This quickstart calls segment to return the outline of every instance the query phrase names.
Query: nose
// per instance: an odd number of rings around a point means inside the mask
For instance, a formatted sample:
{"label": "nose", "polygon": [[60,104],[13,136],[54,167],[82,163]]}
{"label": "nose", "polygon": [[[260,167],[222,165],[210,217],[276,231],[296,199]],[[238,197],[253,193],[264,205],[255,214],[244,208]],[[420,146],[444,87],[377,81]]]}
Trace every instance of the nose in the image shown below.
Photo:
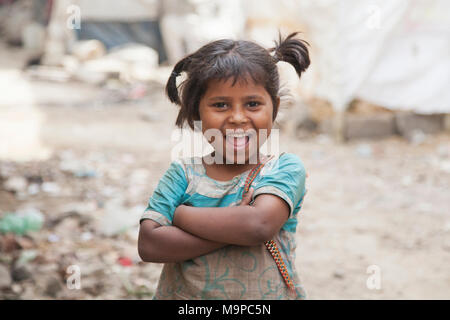
{"label": "nose", "polygon": [[229,118],[229,122],[233,124],[238,125],[243,124],[248,122],[248,119],[243,108],[239,106],[232,108],[230,117]]}

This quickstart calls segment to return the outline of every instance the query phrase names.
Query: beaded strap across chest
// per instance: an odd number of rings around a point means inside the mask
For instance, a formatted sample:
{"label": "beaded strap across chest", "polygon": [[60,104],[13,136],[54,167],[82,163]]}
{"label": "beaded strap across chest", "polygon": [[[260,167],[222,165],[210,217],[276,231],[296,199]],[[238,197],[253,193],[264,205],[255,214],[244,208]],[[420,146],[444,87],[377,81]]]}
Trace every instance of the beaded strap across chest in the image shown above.
{"label": "beaded strap across chest", "polygon": [[[285,264],[282,258],[277,245],[274,240],[270,240],[264,242],[264,243],[274,260],[280,273],[282,276],[287,287],[292,290],[296,290],[295,289],[293,282],[288,272]],[[264,163],[259,164],[259,165],[252,169],[247,178],[244,186],[243,197],[249,191],[251,184],[258,174],[264,165]]]}

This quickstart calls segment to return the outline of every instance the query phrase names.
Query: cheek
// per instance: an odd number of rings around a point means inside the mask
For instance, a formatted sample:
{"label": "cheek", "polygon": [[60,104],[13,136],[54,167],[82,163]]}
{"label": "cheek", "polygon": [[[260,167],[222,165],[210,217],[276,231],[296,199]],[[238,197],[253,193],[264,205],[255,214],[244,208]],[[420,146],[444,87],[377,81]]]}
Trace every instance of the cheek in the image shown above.
{"label": "cheek", "polygon": [[255,126],[259,129],[265,129],[269,131],[271,130],[273,124],[273,120],[272,109],[270,108],[269,107],[267,111],[266,109],[263,113],[260,114],[256,117],[254,119]]}
{"label": "cheek", "polygon": [[203,131],[212,128],[214,125],[214,120],[210,112],[205,108],[200,107],[199,110],[199,119],[201,122]]}

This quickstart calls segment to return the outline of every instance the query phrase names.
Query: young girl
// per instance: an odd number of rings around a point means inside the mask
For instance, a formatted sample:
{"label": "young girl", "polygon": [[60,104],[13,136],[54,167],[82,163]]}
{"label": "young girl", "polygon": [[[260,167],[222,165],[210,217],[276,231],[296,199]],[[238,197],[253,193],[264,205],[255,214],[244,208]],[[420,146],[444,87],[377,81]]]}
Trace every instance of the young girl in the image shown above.
{"label": "young girl", "polygon": [[[185,122],[194,130],[194,121],[200,121],[203,133],[213,130],[217,133],[212,143],[214,161],[207,157],[182,158],[173,161],[156,188],[141,219],[138,248],[142,261],[164,263],[154,299],[300,299],[306,297],[295,268],[295,241],[297,218],[305,193],[305,170],[301,161],[296,155],[287,153],[270,157],[261,154],[259,148],[266,140],[258,134],[264,131],[269,135],[279,107],[279,77],[276,65],[278,61],[289,62],[299,75],[309,66],[309,54],[304,41],[295,38],[295,32],[269,51],[250,41],[219,40],[206,45],[177,63],[167,83],[166,91],[171,101],[181,107],[175,124],[181,128]],[[244,194],[245,182],[253,176],[252,190]],[[177,88],[176,77],[185,72],[186,80]],[[238,161],[239,154],[243,155],[243,161]],[[250,142],[256,140],[253,149]],[[262,168],[259,173],[252,169]]]}

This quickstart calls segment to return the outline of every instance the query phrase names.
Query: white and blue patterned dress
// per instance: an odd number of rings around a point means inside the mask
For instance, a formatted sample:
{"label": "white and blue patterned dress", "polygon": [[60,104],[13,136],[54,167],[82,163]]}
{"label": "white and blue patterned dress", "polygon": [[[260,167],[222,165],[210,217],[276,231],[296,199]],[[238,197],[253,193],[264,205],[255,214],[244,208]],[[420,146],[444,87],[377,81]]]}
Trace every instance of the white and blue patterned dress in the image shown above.
{"label": "white and blue patterned dress", "polygon": [[[154,299],[305,299],[305,292],[301,284],[294,265],[295,259],[297,216],[306,193],[305,183],[306,173],[302,162],[295,154],[283,153],[278,158],[274,157],[266,163],[251,185],[254,189],[253,198],[264,193],[277,195],[288,203],[290,210],[289,217],[274,239],[277,243],[282,257],[296,288],[295,293],[288,289],[272,257],[263,243],[257,246],[247,246],[229,245],[205,255],[179,263],[165,263],[159,281]],[[158,184],[141,219],[150,219],[162,225],[171,225],[176,207],[182,204],[198,207],[223,207],[240,205],[245,182],[250,170],[244,172],[227,181],[217,181],[207,176],[201,158],[192,157],[174,160]]]}

